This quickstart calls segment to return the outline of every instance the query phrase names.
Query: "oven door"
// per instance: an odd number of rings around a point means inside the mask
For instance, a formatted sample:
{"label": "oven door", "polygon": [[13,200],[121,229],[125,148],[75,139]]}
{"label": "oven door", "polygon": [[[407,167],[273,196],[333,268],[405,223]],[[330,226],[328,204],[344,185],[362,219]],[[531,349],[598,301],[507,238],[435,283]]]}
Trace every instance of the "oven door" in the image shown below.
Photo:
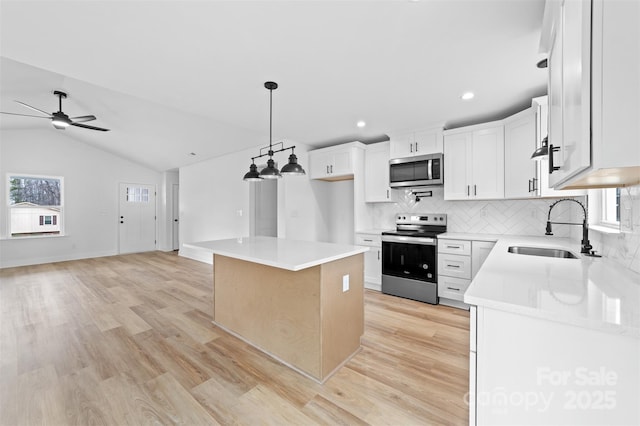
{"label": "oven door", "polygon": [[437,283],[436,241],[434,238],[386,236],[382,235],[382,274],[392,276],[434,283]]}

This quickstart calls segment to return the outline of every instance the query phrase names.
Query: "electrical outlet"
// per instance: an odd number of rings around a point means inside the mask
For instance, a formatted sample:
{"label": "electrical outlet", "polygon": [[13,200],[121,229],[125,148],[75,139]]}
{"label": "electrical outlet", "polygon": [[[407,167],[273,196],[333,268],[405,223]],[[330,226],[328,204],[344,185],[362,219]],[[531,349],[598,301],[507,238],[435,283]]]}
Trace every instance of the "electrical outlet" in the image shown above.
{"label": "electrical outlet", "polygon": [[241,209],[237,210],[237,215],[238,217],[242,217],[243,215],[243,211],[244,210]]}
{"label": "electrical outlet", "polygon": [[343,292],[345,292],[349,290],[349,275],[344,275],[342,278],[342,288]]}

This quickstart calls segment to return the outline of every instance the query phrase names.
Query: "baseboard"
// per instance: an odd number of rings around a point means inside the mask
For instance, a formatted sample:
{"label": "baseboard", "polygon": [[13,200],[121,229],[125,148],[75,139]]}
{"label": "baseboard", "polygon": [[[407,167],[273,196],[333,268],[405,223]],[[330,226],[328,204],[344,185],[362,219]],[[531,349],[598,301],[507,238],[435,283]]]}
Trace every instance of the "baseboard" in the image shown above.
{"label": "baseboard", "polygon": [[463,302],[451,299],[443,298],[439,298],[439,304],[465,310],[469,310],[471,306]]}
{"label": "baseboard", "polygon": [[102,257],[113,256],[119,254],[114,250],[110,250],[108,251],[104,251],[70,255],[64,255],[26,259],[20,259],[4,261],[0,264],[0,269],[15,267],[35,265],[60,262]]}
{"label": "baseboard", "polygon": [[364,284],[364,288],[372,290],[377,290],[375,291],[381,292],[381,285],[382,284],[378,283],[367,282],[365,280]]}
{"label": "baseboard", "polygon": [[187,258],[209,264],[213,264],[213,256],[211,252],[203,250],[183,246],[178,252],[179,256]]}

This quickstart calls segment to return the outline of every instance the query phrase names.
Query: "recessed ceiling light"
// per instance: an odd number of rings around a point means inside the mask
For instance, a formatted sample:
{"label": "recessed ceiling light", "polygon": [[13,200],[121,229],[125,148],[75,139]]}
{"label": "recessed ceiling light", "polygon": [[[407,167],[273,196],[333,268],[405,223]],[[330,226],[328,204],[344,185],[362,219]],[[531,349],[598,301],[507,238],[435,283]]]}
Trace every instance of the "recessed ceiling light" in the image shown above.
{"label": "recessed ceiling light", "polygon": [[366,126],[366,122],[362,120],[361,120],[357,122],[357,127],[362,128]]}
{"label": "recessed ceiling light", "polygon": [[475,95],[474,94],[473,92],[466,92],[461,95],[461,99],[465,100],[469,100],[473,99]]}

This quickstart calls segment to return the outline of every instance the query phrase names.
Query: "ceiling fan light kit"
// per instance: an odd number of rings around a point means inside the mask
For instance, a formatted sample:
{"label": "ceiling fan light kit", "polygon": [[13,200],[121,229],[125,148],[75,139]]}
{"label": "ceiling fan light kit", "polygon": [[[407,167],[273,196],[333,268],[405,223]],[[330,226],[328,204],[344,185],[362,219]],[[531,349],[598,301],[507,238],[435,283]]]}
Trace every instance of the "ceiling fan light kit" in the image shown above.
{"label": "ceiling fan light kit", "polygon": [[109,131],[109,129],[86,125],[79,123],[89,121],[96,120],[96,117],[92,115],[81,116],[77,117],[70,117],[62,111],[62,99],[66,99],[67,95],[65,92],[54,90],[53,94],[58,97],[59,103],[59,110],[50,114],[45,111],[16,100],[17,103],[45,115],[41,116],[6,112],[0,112],[0,113],[10,115],[40,118],[49,118],[54,128],[61,130],[63,130],[70,126],[80,127],[92,130],[103,131]]}
{"label": "ceiling fan light kit", "polygon": [[[260,148],[259,155],[251,158],[252,162],[248,171],[244,176],[244,181],[260,181],[264,179],[275,179],[280,178],[284,175],[306,175],[305,171],[297,162],[297,158],[294,152],[295,146],[285,147],[282,141],[275,144],[272,143],[272,92],[279,86],[274,82],[265,82],[264,85],[269,91],[270,95],[270,127],[269,146]],[[273,154],[284,151],[291,149],[291,153],[288,164],[283,167],[281,172],[276,166],[273,158]],[[255,159],[263,157],[268,155],[267,167],[258,173],[255,163]],[[274,145],[281,147],[278,149],[274,150]]]}

